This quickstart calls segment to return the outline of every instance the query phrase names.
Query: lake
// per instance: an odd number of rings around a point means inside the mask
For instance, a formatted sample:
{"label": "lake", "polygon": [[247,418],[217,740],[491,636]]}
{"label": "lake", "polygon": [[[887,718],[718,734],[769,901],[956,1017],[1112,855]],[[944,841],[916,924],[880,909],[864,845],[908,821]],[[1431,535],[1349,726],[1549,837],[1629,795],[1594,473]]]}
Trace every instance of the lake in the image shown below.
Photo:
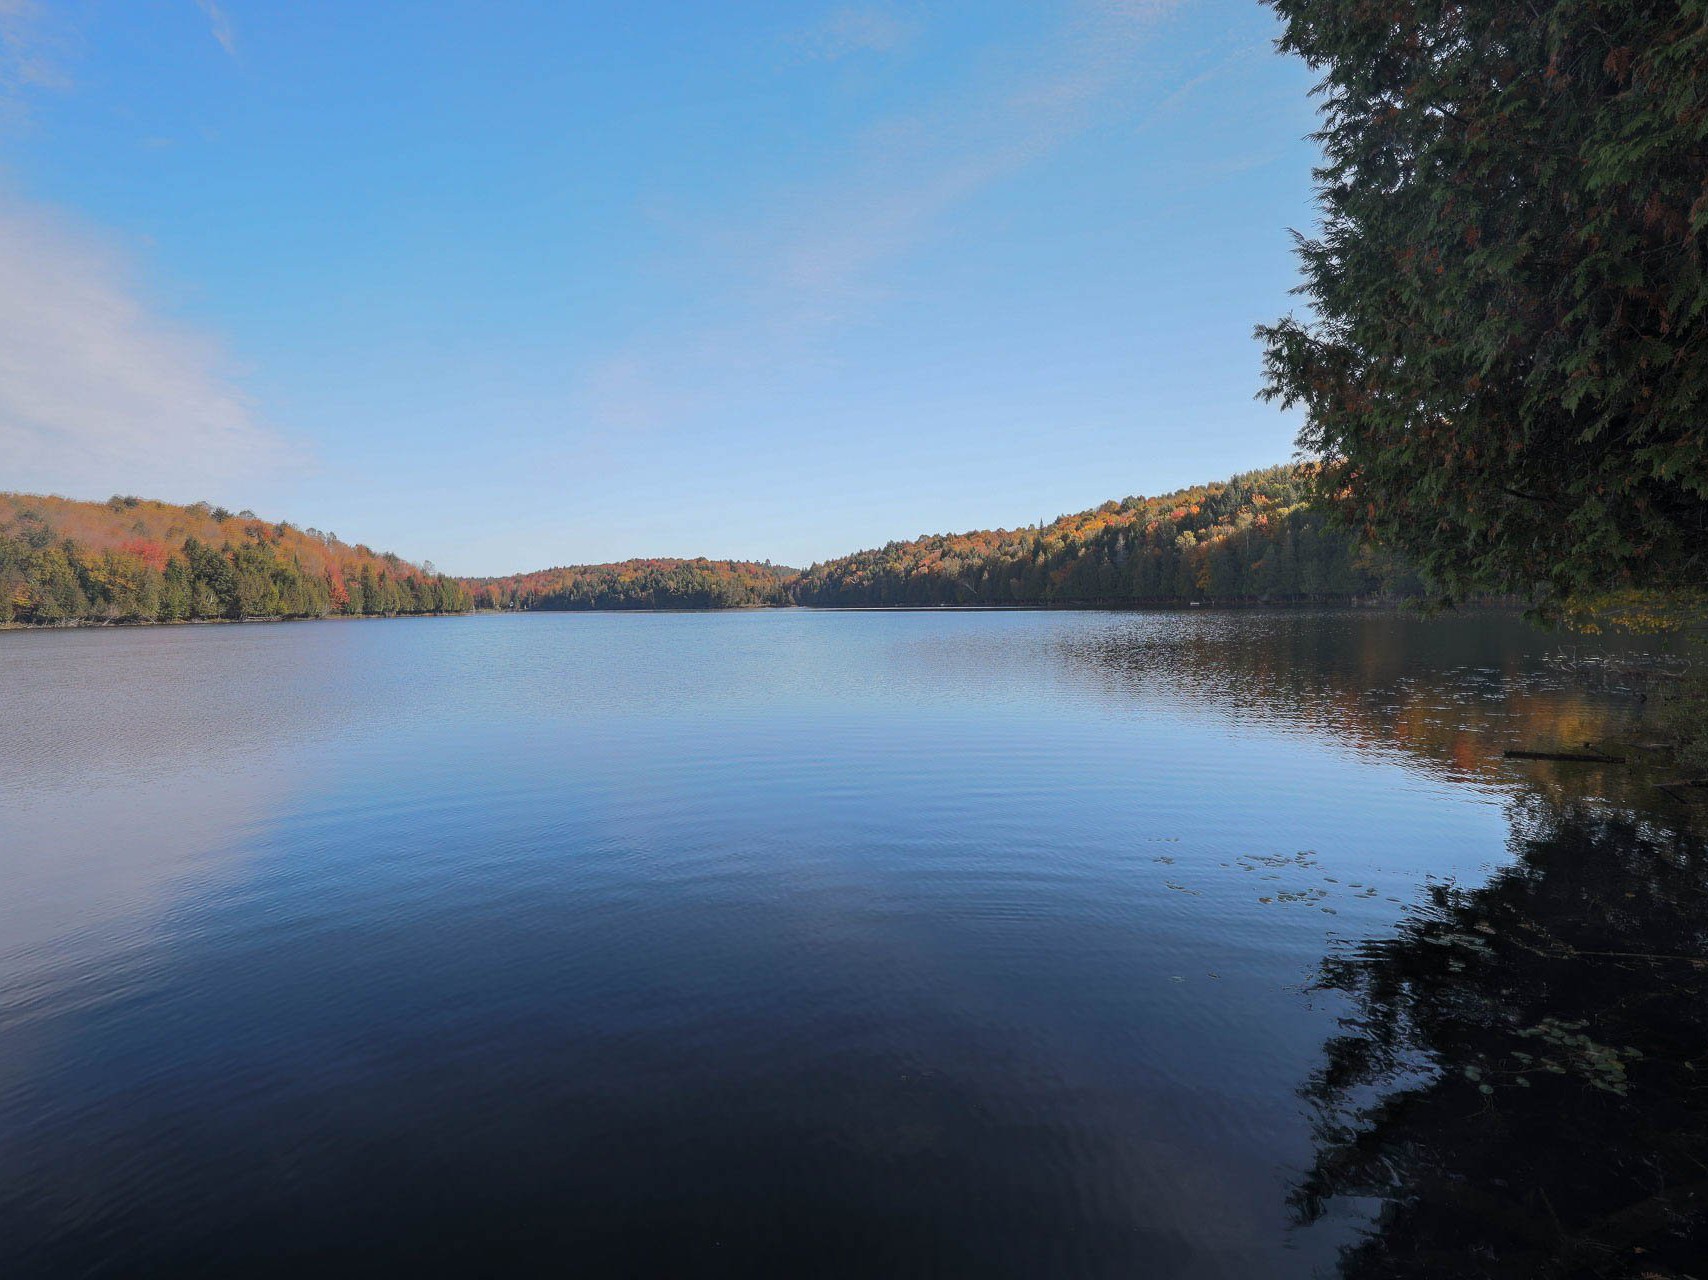
{"label": "lake", "polygon": [[1576,747],[1631,731],[1632,698],[1587,687],[1546,660],[1563,642],[1504,615],[1436,619],[1368,612],[788,612],[577,614],[0,633],[0,1275],[43,1276],[334,1274],[1261,1276],[1414,1274],[1533,1273],[1559,1250],[1572,1266],[1685,1259],[1702,1242],[1685,1187],[1703,1108],[1688,1060],[1706,1052],[1700,995],[1708,857],[1624,769],[1502,760],[1503,747]]}

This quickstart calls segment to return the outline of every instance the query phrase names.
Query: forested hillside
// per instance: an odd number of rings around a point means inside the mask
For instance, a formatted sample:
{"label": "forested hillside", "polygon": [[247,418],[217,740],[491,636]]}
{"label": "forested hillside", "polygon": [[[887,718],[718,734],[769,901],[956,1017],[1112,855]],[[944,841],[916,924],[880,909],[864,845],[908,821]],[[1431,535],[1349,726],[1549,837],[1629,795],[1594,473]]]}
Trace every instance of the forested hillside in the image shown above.
{"label": "forested hillside", "polygon": [[786,586],[796,571],[763,563],[698,559],[638,559],[611,564],[560,567],[502,578],[468,580],[477,605],[484,608],[542,610],[685,608],[703,609],[785,605],[791,603]]}
{"label": "forested hillside", "polygon": [[126,496],[95,504],[45,496],[0,494],[0,623],[123,622],[459,612],[472,608],[471,595],[463,583],[361,545],[350,546],[329,533],[261,520],[248,510],[237,514],[201,503],[185,507]]}
{"label": "forested hillside", "polygon": [[1423,585],[1406,565],[1366,545],[1307,505],[1308,476],[1297,466],[1280,466],[1154,498],[1126,498],[1037,527],[921,537],[815,565],[790,582],[791,597],[801,604],[828,606],[959,604],[1174,604],[1192,602],[1284,602],[1420,595]]}
{"label": "forested hillside", "polygon": [[613,564],[566,566],[497,578],[455,580],[329,534],[198,504],[186,507],[127,497],[96,503],[0,494],[0,622],[133,621],[447,612],[469,610],[715,609],[765,606],[1006,605],[1094,605],[1325,601],[1417,595],[1423,586],[1407,566],[1361,542],[1308,504],[1309,477],[1298,467],[1282,466],[1155,498],[1130,498],[1029,528],[927,536],[827,561],[802,572],[767,563],[700,559],[636,559]]}

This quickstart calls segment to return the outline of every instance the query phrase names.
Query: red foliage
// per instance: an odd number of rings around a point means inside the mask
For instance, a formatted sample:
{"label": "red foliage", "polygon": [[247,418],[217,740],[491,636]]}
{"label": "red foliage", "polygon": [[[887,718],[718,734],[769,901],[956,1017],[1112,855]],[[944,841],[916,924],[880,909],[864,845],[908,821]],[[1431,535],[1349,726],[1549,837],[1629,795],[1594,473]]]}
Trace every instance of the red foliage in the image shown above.
{"label": "red foliage", "polygon": [[170,554],[167,548],[158,542],[142,538],[131,538],[120,543],[118,549],[135,556],[157,572],[164,572]]}

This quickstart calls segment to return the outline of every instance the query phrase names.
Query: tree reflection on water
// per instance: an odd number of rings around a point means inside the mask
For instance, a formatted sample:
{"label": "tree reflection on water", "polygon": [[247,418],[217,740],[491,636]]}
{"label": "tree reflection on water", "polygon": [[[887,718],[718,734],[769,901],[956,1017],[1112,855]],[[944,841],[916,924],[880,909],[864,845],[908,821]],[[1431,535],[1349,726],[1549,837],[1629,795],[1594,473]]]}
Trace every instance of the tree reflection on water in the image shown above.
{"label": "tree reflection on water", "polygon": [[[1551,659],[1563,641],[1504,614],[1475,614],[1444,624],[1399,614],[1326,613],[1293,617],[1284,628],[1261,616],[1143,619],[1063,642],[1063,654],[1113,693],[1173,691],[1196,707],[1217,705],[1232,719],[1332,737],[1373,755],[1403,756],[1413,768],[1508,795],[1510,860],[1477,885],[1431,883],[1390,935],[1341,945],[1323,961],[1313,985],[1348,1009],[1303,1092],[1314,1113],[1315,1158],[1291,1195],[1296,1219],[1307,1227],[1349,1206],[1372,1212],[1370,1231],[1340,1254],[1342,1277],[1708,1279],[1708,845],[1702,833],[1707,810],[1663,795],[1641,702],[1607,682],[1585,684],[1582,656],[1653,661],[1643,642],[1605,637],[1579,646],[1573,664]],[[1578,750],[1603,743],[1630,765],[1507,761],[1503,749]]]}
{"label": "tree reflection on water", "polygon": [[1293,1205],[1300,1223],[1318,1221],[1337,1196],[1375,1201],[1374,1227],[1340,1256],[1342,1276],[1673,1277],[1708,1275],[1708,845],[1687,828],[1631,809],[1533,794],[1511,802],[1513,863],[1476,888],[1434,884],[1392,937],[1355,943],[1324,959],[1316,988],[1344,994],[1351,1007],[1304,1092],[1315,1108],[1315,1162],[1294,1190]]}

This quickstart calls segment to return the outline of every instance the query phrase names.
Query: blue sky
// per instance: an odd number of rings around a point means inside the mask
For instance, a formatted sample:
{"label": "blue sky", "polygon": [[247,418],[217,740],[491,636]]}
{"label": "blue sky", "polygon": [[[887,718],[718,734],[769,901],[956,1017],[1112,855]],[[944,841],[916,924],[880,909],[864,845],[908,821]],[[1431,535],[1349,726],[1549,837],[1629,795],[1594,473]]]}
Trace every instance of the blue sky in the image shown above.
{"label": "blue sky", "polygon": [[117,491],[251,508],[473,574],[645,555],[747,556],[797,564],[923,532],[1017,524],[1286,459],[1297,423],[1254,399],[1260,372],[1251,326],[1286,312],[1296,274],[1287,230],[1312,224],[1309,72],[1273,51],[1274,18],[1253,0],[922,3],[288,3],[251,0],[128,0],[123,4],[0,0],[0,486],[100,498]]}

